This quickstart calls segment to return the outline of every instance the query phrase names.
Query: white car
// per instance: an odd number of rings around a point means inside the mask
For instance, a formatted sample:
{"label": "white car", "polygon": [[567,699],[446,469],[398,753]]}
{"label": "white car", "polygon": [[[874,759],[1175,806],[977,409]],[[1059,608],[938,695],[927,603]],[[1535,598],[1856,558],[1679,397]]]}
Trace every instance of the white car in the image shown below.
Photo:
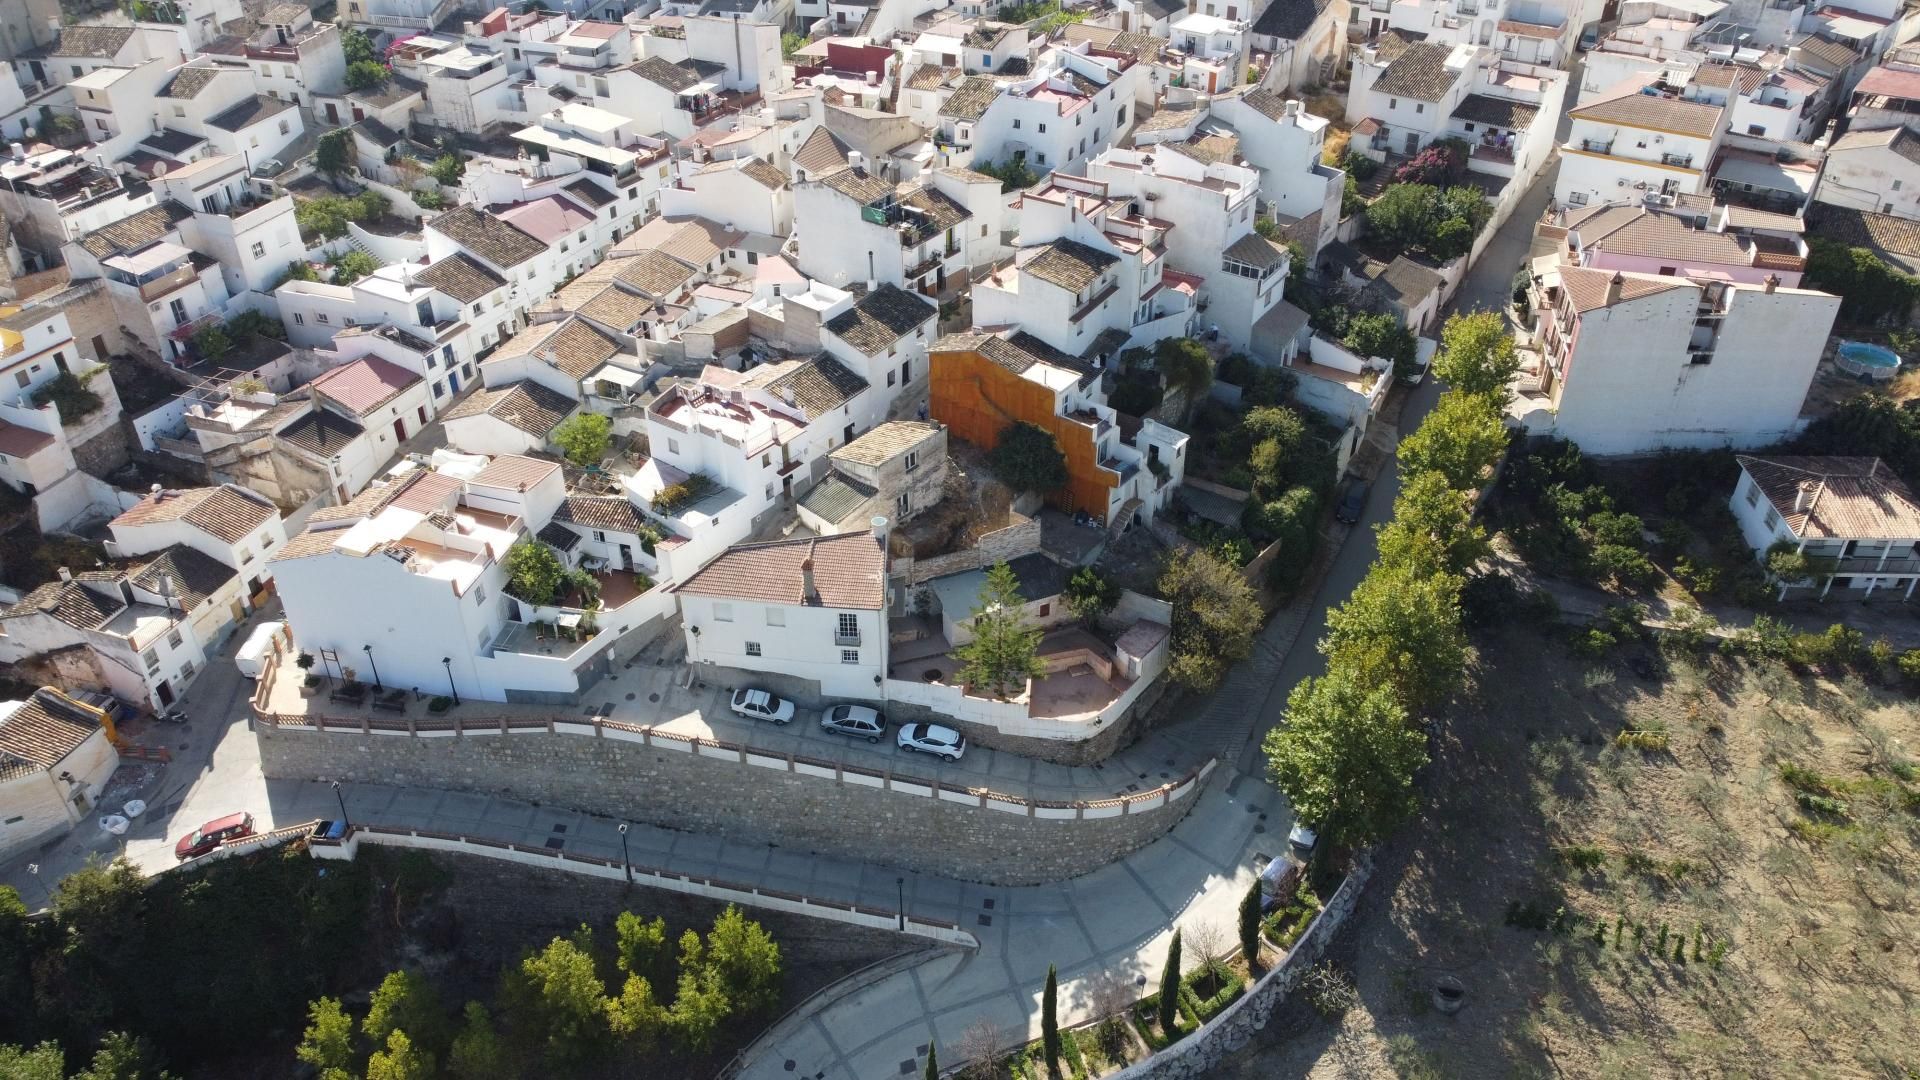
{"label": "white car", "polygon": [[843,704],[830,707],[823,712],[821,726],[826,731],[864,738],[870,743],[877,743],[887,727],[884,715],[869,707]]}
{"label": "white car", "polygon": [[793,719],[796,711],[793,703],[763,690],[744,688],[734,691],[731,701],[731,707],[734,712],[746,717],[770,722],[777,725],[785,725]]}
{"label": "white car", "polygon": [[967,745],[963,735],[954,729],[938,725],[926,724],[907,724],[900,729],[897,742],[901,751],[933,754],[951,762],[957,761],[964,753]]}

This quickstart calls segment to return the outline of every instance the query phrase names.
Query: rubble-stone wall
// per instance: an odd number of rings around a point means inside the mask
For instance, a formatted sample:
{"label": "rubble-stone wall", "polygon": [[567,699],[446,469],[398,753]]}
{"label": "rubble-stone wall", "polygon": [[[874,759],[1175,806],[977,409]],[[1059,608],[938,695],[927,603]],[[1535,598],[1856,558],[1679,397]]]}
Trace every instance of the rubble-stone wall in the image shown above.
{"label": "rubble-stone wall", "polygon": [[[1012,524],[982,536],[974,546],[963,550],[921,559],[914,559],[904,571],[913,585],[935,578],[1015,559],[1041,550],[1041,522],[1036,518],[1018,517]],[[901,564],[908,560],[895,559],[895,574],[902,573]]]}
{"label": "rubble-stone wall", "polygon": [[1170,790],[1087,805],[1043,803],[942,788],[885,774],[654,735],[615,734],[583,723],[563,723],[560,731],[531,729],[430,737],[286,727],[269,715],[255,725],[264,774],[275,779],[318,779],[469,791],[719,835],[730,839],[881,863],[967,880],[1016,885],[1064,880],[1100,868],[1163,835],[1194,805],[1210,771],[1188,778]]}

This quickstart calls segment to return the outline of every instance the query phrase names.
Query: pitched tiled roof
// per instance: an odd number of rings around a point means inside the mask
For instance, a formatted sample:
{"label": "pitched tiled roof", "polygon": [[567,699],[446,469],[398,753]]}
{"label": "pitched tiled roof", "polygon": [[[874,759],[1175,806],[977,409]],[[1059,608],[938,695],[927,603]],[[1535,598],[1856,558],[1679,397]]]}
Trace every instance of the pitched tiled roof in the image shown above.
{"label": "pitched tiled roof", "polygon": [[78,242],[88,253],[100,260],[144,247],[164,238],[177,223],[192,216],[191,211],[178,202],[169,200],[82,235]]}
{"label": "pitched tiled roof", "polygon": [[537,238],[490,213],[470,205],[461,205],[428,221],[427,225],[451,239],[476,256],[497,267],[513,267],[546,251],[548,246]]}
{"label": "pitched tiled roof", "polygon": [[149,494],[115,518],[111,525],[132,527],[181,520],[208,534],[228,543],[238,542],[278,513],[263,499],[228,486],[190,489],[164,489],[157,494]]}
{"label": "pitched tiled roof", "polygon": [[1222,252],[1223,259],[1262,269],[1274,266],[1288,257],[1288,250],[1250,231]]}
{"label": "pitched tiled roof", "polygon": [[1039,279],[1074,292],[1088,287],[1109,267],[1118,262],[1118,257],[1073,240],[1061,239],[1044,246],[1036,255],[1021,265],[1021,269]]}
{"label": "pitched tiled roof", "polygon": [[889,197],[894,193],[895,185],[862,170],[850,168],[829,174],[821,180],[829,187],[863,204],[870,204]]}
{"label": "pitched tiled roof", "polygon": [[998,365],[1016,374],[1023,373],[1039,362],[1082,374],[1083,382],[1094,370],[1088,363],[1063,353],[1030,334],[1021,331],[1008,338],[977,332],[962,332],[944,336],[931,346],[931,352],[976,352]]}
{"label": "pitched tiled roof", "polygon": [[939,168],[938,172],[970,183],[1001,182],[998,178],[976,170],[968,168],[948,166]]}
{"label": "pitched tiled roof", "polygon": [[485,414],[500,420],[526,433],[545,437],[577,406],[575,401],[530,380],[520,380],[499,387],[479,389],[444,415],[447,421]]}
{"label": "pitched tiled roof", "polygon": [[1410,311],[1418,306],[1419,302],[1444,285],[1444,280],[1436,271],[1415,262],[1404,255],[1398,255],[1375,274],[1367,289],[1377,296]]}
{"label": "pitched tiled roof", "polygon": [[295,107],[293,103],[262,95],[255,95],[210,118],[208,124],[229,132],[239,132],[252,125],[266,120]]}
{"label": "pitched tiled roof", "polygon": [[669,298],[677,294],[694,274],[694,270],[678,260],[655,249],[621,261],[617,277],[619,281],[655,298]]}
{"label": "pitched tiled roof", "polygon": [[147,563],[130,574],[128,579],[138,587],[164,596],[170,594],[179,601],[183,610],[191,611],[237,576],[235,570],[190,547],[175,544],[154,555]]}
{"label": "pitched tiled roof", "polygon": [[398,489],[387,503],[393,507],[425,514],[447,511],[456,504],[464,486],[457,477],[436,471],[417,470],[398,484]]}
{"label": "pitched tiled roof", "polygon": [[537,532],[537,539],[563,553],[569,552],[581,542],[582,538],[580,534],[566,527],[557,521],[550,521]]}
{"label": "pitched tiled roof", "polygon": [[1737,235],[1691,227],[1679,217],[1638,207],[1623,207],[1624,213],[1606,215],[1578,228],[1578,235],[1582,246],[1617,254],[1670,260],[1677,269],[1694,261],[1748,266],[1752,261],[1752,253]]}
{"label": "pitched tiled roof", "polygon": [[1001,93],[1001,85],[989,76],[976,75],[967,77],[954,90],[940,110],[940,115],[971,121],[980,119]]}
{"label": "pitched tiled roof", "polygon": [[922,421],[890,421],[881,424],[831,453],[830,458],[874,466],[878,466],[927,441],[942,430],[939,424]]}
{"label": "pitched tiled roof", "polygon": [[788,178],[781,170],[764,159],[757,157],[750,157],[743,164],[736,166],[731,162],[717,162],[701,171],[714,171],[714,165],[724,168],[737,168],[741,172],[767,188],[777,190],[787,186]]}
{"label": "pitched tiled roof", "polygon": [[385,148],[393,146],[403,139],[401,134],[372,116],[368,116],[352,124],[352,130],[378,147]]}
{"label": "pitched tiled roof", "polygon": [[837,408],[868,387],[866,380],[829,355],[823,354],[809,360],[767,365],[755,369],[740,384],[744,387],[762,387],[784,399],[789,399],[811,419]]}
{"label": "pitched tiled roof", "polygon": [[1621,290],[1619,299],[1623,302],[1661,293],[1671,289],[1688,287],[1685,280],[1637,274],[1633,275],[1563,265],[1560,272],[1563,288],[1567,291],[1577,312],[1585,312],[1610,306],[1607,296],[1611,280],[1618,277]]}
{"label": "pitched tiled roof", "polygon": [[1416,42],[1391,61],[1372,89],[1376,93],[1428,102],[1439,101],[1456,80],[1458,73],[1448,67],[1447,61],[1453,51],[1450,45]]}
{"label": "pitched tiled roof", "polygon": [[48,615],[65,624],[81,630],[97,630],[124,610],[125,604],[115,597],[105,596],[75,581],[55,581],[41,585],[0,614],[0,618],[13,618],[36,613]]}
{"label": "pitched tiled roof", "polygon": [[908,88],[918,90],[934,89],[945,85],[962,72],[959,68],[927,64],[916,69],[908,80]]}
{"label": "pitched tiled roof", "polygon": [[332,551],[336,542],[343,533],[342,529],[318,530],[310,529],[292,538],[274,553],[269,562],[281,562],[324,554]]}
{"label": "pitched tiled roof", "polygon": [[586,302],[578,307],[577,313],[608,326],[614,327],[624,332],[635,325],[655,307],[655,302],[611,286],[602,289]]}
{"label": "pitched tiled roof", "polygon": [[350,410],[357,416],[366,416],[392,400],[405,390],[423,381],[420,376],[379,357],[369,355],[327,371],[311,381],[310,387]]}
{"label": "pitched tiled roof", "polygon": [[412,96],[424,94],[424,83],[402,75],[394,74],[386,82],[368,90],[349,91],[348,97],[383,109]]}
{"label": "pitched tiled roof", "polygon": [[627,533],[637,533],[646,527],[645,521],[630,502],[622,497],[601,497],[569,495],[555,514],[555,519],[594,529],[617,531]]}
{"label": "pitched tiled roof", "polygon": [[0,454],[18,458],[29,457],[54,443],[54,437],[50,434],[2,420],[0,420]]}
{"label": "pitched tiled roof", "polygon": [[299,449],[324,457],[340,453],[345,445],[364,434],[364,426],[326,409],[313,409],[275,434],[278,438]]}
{"label": "pitched tiled roof", "polygon": [[816,178],[848,168],[849,160],[846,146],[824,126],[819,126],[805,139],[792,158],[793,164],[809,177]]}
{"label": "pitched tiled roof", "polygon": [[581,178],[565,185],[563,190],[596,210],[602,208],[616,201],[616,197],[599,184],[589,179]]}
{"label": "pitched tiled roof", "polygon": [[314,509],[307,519],[310,526],[337,521],[357,521],[375,513],[401,491],[401,485],[395,483],[370,486],[342,505]]}
{"label": "pitched tiled roof", "polygon": [[1263,88],[1255,88],[1241,95],[1240,100],[1267,118],[1278,121],[1286,116],[1286,99]]}
{"label": "pitched tiled roof", "polygon": [[136,33],[133,26],[75,25],[63,27],[59,30],[57,43],[49,50],[49,56],[106,59],[114,57]]}
{"label": "pitched tiled roof", "polygon": [[222,69],[210,66],[188,65],[176,70],[170,80],[160,88],[157,97],[165,99],[192,99],[215,79]]}
{"label": "pitched tiled roof", "polygon": [[1467,94],[1453,111],[1452,118],[1464,121],[1487,124],[1506,129],[1523,130],[1529,127],[1538,114],[1538,106],[1513,100],[1480,94]]}
{"label": "pitched tiled roof", "polygon": [[[886,553],[879,542],[866,531],[829,536],[733,546],[672,589],[679,594],[789,605],[811,604],[830,608],[880,610],[885,602]],[[809,564],[817,599],[805,598],[803,564]]]}
{"label": "pitched tiled roof", "polygon": [[1808,223],[1816,233],[1852,246],[1869,247],[1885,255],[1902,256],[1908,272],[1920,271],[1920,221],[1892,215],[1840,207],[1816,201],[1808,208]]}
{"label": "pitched tiled roof", "polygon": [[21,763],[50,771],[102,727],[100,714],[51,688],[39,688],[0,722],[0,761]]}
{"label": "pitched tiled roof", "polygon": [[1198,101],[1164,103],[1140,120],[1136,126],[1139,131],[1162,131],[1187,127],[1205,117],[1207,105]]}
{"label": "pitched tiled roof", "polygon": [[710,220],[696,217],[675,223],[677,227],[656,244],[655,249],[693,267],[705,267],[724,251],[734,246],[744,235]]}
{"label": "pitched tiled roof", "polygon": [[828,522],[836,524],[846,519],[877,493],[875,489],[841,473],[834,472],[808,490],[799,502],[799,506]]}
{"label": "pitched tiled roof", "polygon": [[1252,32],[1257,35],[1271,36],[1288,40],[1296,40],[1308,31],[1314,22],[1329,5],[1332,0],[1273,0],[1255,23]]}
{"label": "pitched tiled roof", "polygon": [[575,379],[582,378],[619,351],[619,343],[584,320],[569,319],[561,322],[538,323],[531,325],[504,343],[487,362],[491,363],[529,354]]}
{"label": "pitched tiled roof", "polygon": [[1865,148],[1888,149],[1909,162],[1920,163],[1920,134],[1916,134],[1910,127],[1899,127],[1868,131],[1851,131],[1833,142],[1828,154]]}
{"label": "pitched tiled roof", "polygon": [[1742,456],[1736,459],[1797,537],[1805,539],[1920,539],[1920,503],[1909,488],[1878,458],[1865,457]]}
{"label": "pitched tiled roof", "polygon": [[414,280],[435,289],[464,304],[475,302],[495,290],[504,287],[508,282],[500,274],[463,252],[459,252],[431,264],[413,275]]}
{"label": "pitched tiled roof", "polygon": [[503,454],[493,457],[485,467],[471,478],[470,484],[509,488],[524,491],[562,469],[556,462],[521,455]]}
{"label": "pitched tiled roof", "polygon": [[866,355],[873,355],[891,346],[904,335],[911,333],[937,314],[937,308],[927,300],[893,285],[883,283],[863,297],[851,308],[828,322],[827,329]]}
{"label": "pitched tiled roof", "polygon": [[1858,57],[1852,48],[1841,43],[1828,40],[1810,34],[1793,44],[1793,48],[1800,50],[1806,57],[1817,61],[1828,68],[1830,73],[1837,73],[1851,66]]}
{"label": "pitched tiled roof", "polygon": [[1704,138],[1712,136],[1718,124],[1722,108],[1710,104],[1632,90],[1618,96],[1575,108],[1568,114],[1574,117],[1637,128],[1662,131]]}
{"label": "pitched tiled roof", "polygon": [[630,70],[650,82],[676,93],[693,85],[700,80],[697,74],[691,67],[682,66],[659,57],[650,57],[630,65]]}
{"label": "pitched tiled roof", "polygon": [[922,212],[922,218],[930,230],[947,230],[971,218],[971,212],[962,205],[939,190],[924,185],[910,190],[899,199],[901,204]]}

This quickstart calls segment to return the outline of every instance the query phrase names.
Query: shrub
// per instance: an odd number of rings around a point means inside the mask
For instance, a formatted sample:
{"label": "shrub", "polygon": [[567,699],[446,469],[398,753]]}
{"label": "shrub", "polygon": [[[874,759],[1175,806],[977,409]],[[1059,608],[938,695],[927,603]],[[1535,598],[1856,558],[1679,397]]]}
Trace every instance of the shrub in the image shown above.
{"label": "shrub", "polygon": [[1369,179],[1377,172],[1380,163],[1356,151],[1349,149],[1338,165],[1353,178],[1362,181]]}
{"label": "shrub", "polygon": [[523,541],[510,548],[503,562],[509,576],[508,591],[520,599],[534,605],[550,604],[565,582],[567,571],[553,549],[542,543]]}
{"label": "shrub", "polygon": [[1607,861],[1607,853],[1604,849],[1594,845],[1569,845],[1558,849],[1555,854],[1559,861],[1570,868],[1583,872],[1590,872],[1603,869]]}
{"label": "shrub", "polygon": [[332,258],[328,264],[334,268],[332,284],[339,285],[347,285],[378,270],[380,266],[379,261],[370,254],[357,250],[350,250]]}
{"label": "shrub", "polygon": [[1052,434],[1033,424],[1021,421],[1009,425],[1001,431],[989,457],[989,463],[997,477],[1016,492],[1045,492],[1064,487],[1069,476],[1065,457]]}
{"label": "shrub", "polygon": [[103,405],[101,397],[88,388],[87,382],[69,371],[64,371],[34,390],[32,399],[35,406],[40,407],[50,402],[56,405],[62,424],[71,424],[99,410]]}
{"label": "shrub", "polygon": [[420,209],[438,211],[446,208],[447,203],[444,197],[437,191],[416,190],[410,193],[412,200]]}
{"label": "shrub", "polygon": [[1434,186],[1445,186],[1457,183],[1463,178],[1466,171],[1466,156],[1460,147],[1445,141],[1432,143],[1398,168],[1393,175],[1394,183],[1407,183]]}
{"label": "shrub", "polygon": [[1654,730],[1638,730],[1631,729],[1622,731],[1615,736],[1616,747],[1636,749],[1646,752],[1665,752],[1669,747],[1670,739],[1666,731]]}
{"label": "shrub", "polygon": [[597,465],[606,454],[611,443],[611,419],[605,415],[591,412],[580,412],[566,420],[553,430],[551,438],[572,464],[582,467]]}
{"label": "shrub", "polygon": [[429,167],[428,172],[441,186],[450,187],[457,186],[464,174],[466,166],[463,158],[457,152],[449,152],[441,155]]}
{"label": "shrub", "polygon": [[682,509],[693,506],[718,487],[710,478],[700,473],[693,473],[683,482],[665,486],[653,497],[650,504],[653,511],[662,515],[671,515]]}
{"label": "shrub", "polygon": [[392,72],[384,65],[375,60],[359,60],[348,65],[345,72],[345,84],[348,90],[354,92],[362,92],[373,91],[385,86],[392,79]]}

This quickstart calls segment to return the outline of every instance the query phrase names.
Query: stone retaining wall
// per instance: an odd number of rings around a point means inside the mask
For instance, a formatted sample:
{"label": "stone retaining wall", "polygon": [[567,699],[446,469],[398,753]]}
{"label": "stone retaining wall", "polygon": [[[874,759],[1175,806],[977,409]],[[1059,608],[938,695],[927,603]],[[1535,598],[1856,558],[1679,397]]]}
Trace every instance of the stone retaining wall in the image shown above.
{"label": "stone retaining wall", "polygon": [[1173,784],[1123,799],[1054,803],[958,787],[615,724],[560,720],[535,725],[504,721],[496,728],[388,730],[315,729],[294,718],[264,715],[256,725],[263,773],[274,779],[328,780],[469,791],[805,851],[880,863],[967,880],[1015,886],[1063,880],[1096,870],[1167,833],[1194,804],[1215,763]]}

